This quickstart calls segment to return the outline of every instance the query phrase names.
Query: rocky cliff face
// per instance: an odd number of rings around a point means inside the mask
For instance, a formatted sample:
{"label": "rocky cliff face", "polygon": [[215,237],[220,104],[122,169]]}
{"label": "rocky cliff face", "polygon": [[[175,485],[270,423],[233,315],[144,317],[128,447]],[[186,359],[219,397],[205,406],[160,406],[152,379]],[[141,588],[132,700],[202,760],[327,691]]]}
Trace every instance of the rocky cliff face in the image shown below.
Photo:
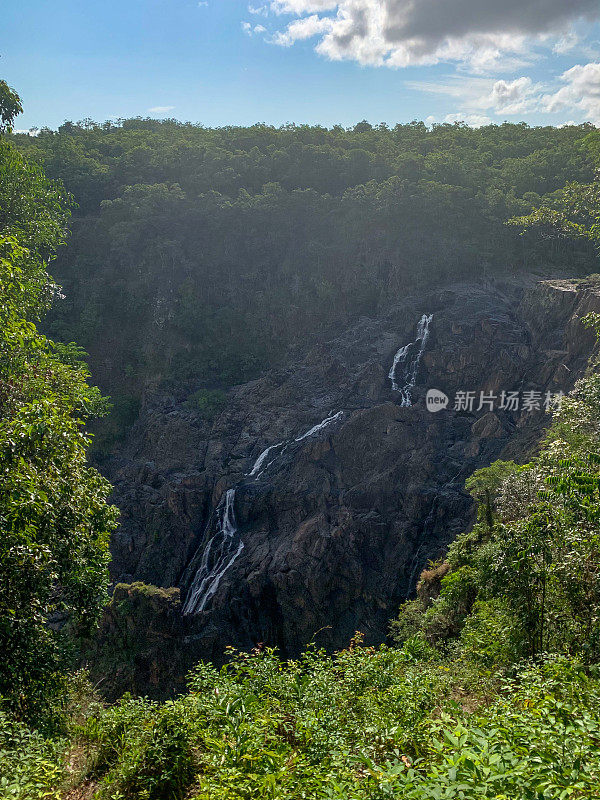
{"label": "rocky cliff face", "polygon": [[[106,467],[123,517],[112,546],[114,580],[180,587],[182,602],[170,611],[169,646],[185,652],[188,664],[199,658],[222,659],[226,644],[247,648],[264,641],[291,655],[309,641],[331,648],[345,645],[356,630],[364,631],[367,643],[381,642],[396,608],[414,589],[419,571],[471,522],[472,506],[462,487],[468,474],[500,457],[525,458],[549,418],[543,407],[546,393],[567,392],[582,373],[596,340],[580,323],[581,315],[600,308],[598,292],[556,281],[532,285],[517,280],[491,284],[458,284],[400,300],[378,319],[366,319],[307,352],[299,342],[286,367],[230,391],[226,408],[208,424],[180,397],[152,394],[123,448]],[[446,394],[449,406],[433,414],[426,406],[425,392],[432,387]],[[390,370],[400,348],[407,345],[392,376],[399,390],[414,380],[409,407],[403,391],[394,391]],[[519,408],[500,408],[502,392],[519,392]],[[432,315],[425,338],[416,331],[423,315]]]}

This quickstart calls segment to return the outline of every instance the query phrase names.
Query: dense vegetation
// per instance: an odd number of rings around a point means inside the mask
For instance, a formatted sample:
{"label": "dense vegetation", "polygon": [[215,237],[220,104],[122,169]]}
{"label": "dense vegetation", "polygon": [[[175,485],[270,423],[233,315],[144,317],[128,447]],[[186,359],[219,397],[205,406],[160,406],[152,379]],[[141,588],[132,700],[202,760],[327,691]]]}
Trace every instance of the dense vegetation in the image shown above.
{"label": "dense vegetation", "polygon": [[[100,355],[102,336],[114,362],[127,367],[119,388],[129,395],[129,413],[145,381],[185,382],[184,361],[192,375],[188,401],[208,416],[226,401],[226,385],[276,360],[295,337],[387,302],[389,295],[426,281],[569,263],[574,273],[590,271],[598,241],[597,135],[584,128],[544,129],[507,125],[474,131],[461,126],[375,128],[361,122],[353,130],[294,127],[208,130],[193,126],[133,119],[118,125],[68,124],[32,139],[0,140],[0,624],[0,799],[97,798],[128,800],[267,798],[559,800],[600,797],[600,370],[596,362],[559,410],[537,457],[527,466],[499,461],[467,481],[478,507],[478,522],[453,543],[446,559],[423,572],[416,599],[405,604],[391,625],[391,646],[364,648],[358,634],[345,651],[331,655],[310,647],[299,660],[284,662],[270,648],[235,654],[222,670],[200,663],[190,676],[190,692],[165,705],[127,696],[108,708],[71,664],[79,639],[91,630],[105,599],[107,542],[116,514],[106,501],[109,486],[86,462],[85,420],[107,408],[98,391],[89,387],[81,349],[45,338],[34,325],[59,293],[46,268],[65,236],[70,201],[59,182],[45,177],[39,162],[76,195],[73,241],[57,266],[68,292],[46,324],[61,340],[77,339]],[[17,94],[0,82],[0,131],[8,131],[20,105]]]}
{"label": "dense vegetation", "polygon": [[596,271],[594,251],[585,240],[526,235],[504,224],[510,217],[527,215],[570,181],[590,181],[593,175],[593,157],[583,143],[593,129],[585,125],[556,129],[507,124],[474,130],[462,125],[438,125],[429,131],[423,123],[375,127],[363,122],[350,129],[301,126],[208,129],[171,120],[128,119],[117,123],[65,123],[56,131],[42,129],[37,137],[14,136],[16,145],[62,182],[77,200],[70,243],[54,267],[67,299],[55,305],[47,329],[55,339],[77,342],[89,351],[95,378],[113,398],[112,433],[135,419],[143,387],[161,382],[181,394],[221,391],[280,361],[292,343],[317,336],[359,314],[373,312],[416,287],[452,278],[493,276],[506,271],[568,269],[573,273]]}
{"label": "dense vegetation", "polygon": [[[25,160],[6,140],[0,138],[0,586],[0,710],[9,710],[27,721],[45,719],[62,691],[66,646],[90,630],[102,607],[107,581],[108,539],[116,513],[106,502],[109,486],[85,461],[89,440],[82,427],[90,415],[101,412],[105,405],[97,389],[86,384],[88,373],[75,346],[56,345],[39,333],[35,324],[58,291],[48,274],[45,266],[65,237],[69,203],[59,185],[46,179],[39,167]],[[7,100],[0,115],[7,126],[19,105],[0,84],[0,103]]]}

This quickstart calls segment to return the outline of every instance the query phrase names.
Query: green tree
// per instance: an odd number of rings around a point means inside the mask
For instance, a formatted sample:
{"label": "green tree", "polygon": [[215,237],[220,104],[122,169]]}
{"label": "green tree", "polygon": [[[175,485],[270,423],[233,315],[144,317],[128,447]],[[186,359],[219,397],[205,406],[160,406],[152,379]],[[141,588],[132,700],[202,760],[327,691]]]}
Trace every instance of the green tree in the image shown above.
{"label": "green tree", "polygon": [[[600,253],[600,187],[599,172],[596,171],[593,181],[587,183],[570,182],[549,196],[547,201],[525,216],[512,219],[509,224],[522,228],[523,234],[532,233],[540,237],[559,241],[563,240],[584,241],[590,242],[596,250]],[[596,163],[597,171],[600,166],[600,134],[596,131],[585,137],[584,145]]]}
{"label": "green tree", "polygon": [[477,502],[478,521],[485,523],[490,530],[494,527],[494,523],[497,515],[497,500],[498,492],[508,476],[517,473],[520,467],[514,461],[506,462],[497,460],[488,467],[475,471],[471,477],[465,482],[465,487]]}
{"label": "green tree", "polygon": [[57,183],[46,180],[38,166],[29,164],[5,141],[0,141],[0,197],[3,203],[0,224],[0,626],[0,706],[27,720],[43,720],[60,693],[70,648],[92,630],[105,600],[107,583],[108,538],[116,520],[116,510],[107,503],[109,484],[85,462],[89,438],[83,427],[88,417],[106,411],[106,403],[96,388],[87,385],[88,371],[81,359],[81,351],[73,345],[57,345],[38,332],[35,323],[60,293],[47,272],[47,261],[64,238],[68,202]]}
{"label": "green tree", "polygon": [[12,131],[12,124],[14,120],[23,110],[20,97],[5,81],[0,80],[0,134]]}

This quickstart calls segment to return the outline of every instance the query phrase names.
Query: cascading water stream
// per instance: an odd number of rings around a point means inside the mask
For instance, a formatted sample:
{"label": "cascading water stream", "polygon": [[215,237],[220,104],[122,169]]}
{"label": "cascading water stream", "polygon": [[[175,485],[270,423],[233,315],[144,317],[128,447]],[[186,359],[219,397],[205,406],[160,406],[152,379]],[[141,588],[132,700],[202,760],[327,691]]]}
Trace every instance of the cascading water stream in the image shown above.
{"label": "cascading water stream", "polygon": [[295,439],[295,442],[299,442],[319,432],[323,429],[342,416],[344,412],[340,411],[335,414],[330,415],[303,434]]}
{"label": "cascading water stream", "polygon": [[279,443],[275,444],[268,447],[260,454],[249,473],[248,472],[249,477],[256,477],[257,480],[266,468],[272,464],[275,459],[273,459],[265,465],[264,469],[262,469],[264,463],[271,452],[280,448],[285,445],[284,441]]}
{"label": "cascading water stream", "polygon": [[[202,555],[202,559],[189,590],[183,609],[183,615],[189,615],[202,612],[215,594],[223,576],[232,565],[244,548],[244,544],[239,537],[234,509],[236,489],[231,487],[223,496],[216,509],[217,523],[215,532],[206,545]],[[300,442],[318,433],[341,417],[344,412],[340,411],[329,416],[292,441],[285,441],[269,446],[260,454],[246,477],[258,480],[265,470],[285,452],[290,445]],[[275,451],[279,451],[275,457],[267,462],[268,456]]]}
{"label": "cascading water stream", "polygon": [[202,560],[189,591],[183,610],[184,615],[193,614],[203,611],[207,603],[215,594],[223,576],[245,547],[241,539],[236,543],[237,526],[235,518],[234,502],[235,498],[235,489],[228,489],[217,508],[217,514],[218,524],[216,533],[209,541],[203,553]]}
{"label": "cascading water stream", "polygon": [[[415,341],[400,348],[396,353],[388,376],[392,383],[392,390],[401,393],[401,406],[409,408],[412,404],[411,391],[416,382],[419,365],[429,337],[429,329],[434,314],[428,315],[424,314],[419,321],[417,328],[417,333]],[[400,365],[404,366],[401,380],[399,382],[396,377]],[[414,352],[412,359],[410,356]]]}
{"label": "cascading water stream", "polygon": [[395,391],[400,391],[400,386],[397,384],[395,376],[398,365],[405,362],[409,349],[413,346],[413,342],[404,346],[398,350],[394,357],[394,359],[388,376],[392,383],[392,389]]}

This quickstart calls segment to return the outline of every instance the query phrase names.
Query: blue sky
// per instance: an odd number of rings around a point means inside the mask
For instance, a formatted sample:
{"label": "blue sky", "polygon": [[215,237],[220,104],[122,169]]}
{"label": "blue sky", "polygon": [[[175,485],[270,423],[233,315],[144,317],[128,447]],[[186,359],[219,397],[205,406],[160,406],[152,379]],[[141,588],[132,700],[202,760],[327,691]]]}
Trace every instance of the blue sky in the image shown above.
{"label": "blue sky", "polygon": [[463,119],[474,125],[505,120],[555,124],[590,120],[600,125],[600,2],[596,0],[505,0],[394,0],[206,0],[104,0],[103,4],[69,0],[4,0],[0,44],[0,75],[22,94],[26,113],[17,122],[18,129],[58,125],[66,119],[105,119],[132,116],[170,116],[211,125],[298,122],[351,125],[362,119],[392,124],[417,119],[440,122]]}

